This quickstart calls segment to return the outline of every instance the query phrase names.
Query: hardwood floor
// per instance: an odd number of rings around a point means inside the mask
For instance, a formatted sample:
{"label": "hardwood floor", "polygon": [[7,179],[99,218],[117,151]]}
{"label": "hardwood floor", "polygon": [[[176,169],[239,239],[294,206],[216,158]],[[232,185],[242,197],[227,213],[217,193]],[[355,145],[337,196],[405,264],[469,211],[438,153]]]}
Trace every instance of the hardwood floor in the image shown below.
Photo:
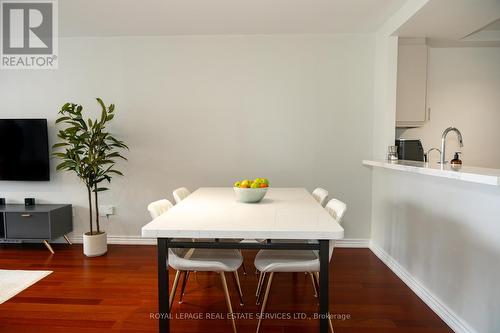
{"label": "hardwood floor", "polygon": [[[95,258],[83,257],[81,245],[54,245],[55,255],[51,255],[42,245],[0,245],[0,269],[25,269],[54,270],[52,274],[6,302],[0,305],[0,333],[45,332],[128,332],[133,333],[157,331],[157,321],[149,318],[157,311],[156,292],[156,248],[152,246],[137,246],[111,245],[106,256]],[[333,322],[336,333],[452,332],[440,318],[434,313],[368,249],[350,249],[336,248],[332,261],[331,290],[331,313],[338,317]],[[226,314],[226,306],[219,276],[214,273],[200,273],[190,275],[183,304],[174,303],[172,315],[175,319],[171,323],[171,332],[231,332],[231,325],[227,319],[196,320],[191,317]],[[302,274],[283,273],[276,276],[270,296],[267,312],[272,316],[304,313],[311,317],[317,309],[317,300],[313,296],[313,289],[309,276]],[[245,251],[245,262],[248,272],[247,277],[240,273],[246,305],[240,308],[233,280],[227,276],[234,311],[246,316],[251,314],[255,317],[260,308],[255,305],[255,290],[257,279],[253,267],[254,251]],[[271,320],[263,320],[261,332],[285,333],[318,332],[318,321],[313,319]],[[238,332],[255,332],[257,320],[241,318],[237,320]],[[170,274],[172,283],[174,274]]]}

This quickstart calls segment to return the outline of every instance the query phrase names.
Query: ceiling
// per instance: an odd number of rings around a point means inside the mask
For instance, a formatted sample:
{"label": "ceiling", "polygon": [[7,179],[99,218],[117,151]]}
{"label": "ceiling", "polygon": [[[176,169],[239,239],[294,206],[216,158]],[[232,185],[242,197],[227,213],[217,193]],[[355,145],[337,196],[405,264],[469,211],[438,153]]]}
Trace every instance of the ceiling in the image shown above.
{"label": "ceiling", "polygon": [[160,35],[216,34],[260,34],[283,33],[363,33],[376,31],[388,18],[404,4],[407,0],[65,0],[59,2],[59,29],[61,37],[90,36],[137,36]]}
{"label": "ceiling", "polygon": [[486,31],[500,31],[500,19],[498,19],[498,20],[490,24],[483,29]]}
{"label": "ceiling", "polygon": [[401,37],[424,37],[438,39],[460,40],[481,29],[487,25],[500,18],[500,0],[429,0],[421,9],[399,28],[396,34]]}
{"label": "ceiling", "polygon": [[500,19],[489,24],[483,28],[469,35],[462,40],[472,42],[496,42],[496,47],[500,41]]}

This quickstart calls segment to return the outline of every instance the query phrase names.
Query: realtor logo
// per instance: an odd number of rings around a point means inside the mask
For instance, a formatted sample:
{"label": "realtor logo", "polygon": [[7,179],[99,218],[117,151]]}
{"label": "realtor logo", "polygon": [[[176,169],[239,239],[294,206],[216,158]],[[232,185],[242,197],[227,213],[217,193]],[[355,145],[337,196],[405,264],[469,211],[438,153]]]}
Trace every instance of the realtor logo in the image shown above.
{"label": "realtor logo", "polygon": [[35,0],[29,1],[24,1],[0,0],[1,34],[1,55],[0,69],[56,69],[58,64],[57,51],[58,51],[57,26],[57,5],[56,0],[51,0],[39,1]]}

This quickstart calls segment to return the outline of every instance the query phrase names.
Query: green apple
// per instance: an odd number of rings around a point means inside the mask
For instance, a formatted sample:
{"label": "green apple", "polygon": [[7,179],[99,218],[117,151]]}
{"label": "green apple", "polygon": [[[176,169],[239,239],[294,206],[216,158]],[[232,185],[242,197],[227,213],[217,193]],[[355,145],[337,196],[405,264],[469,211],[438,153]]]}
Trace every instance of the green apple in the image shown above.
{"label": "green apple", "polygon": [[261,182],[262,183],[268,185],[269,185],[269,183],[268,179],[264,178],[260,178]]}
{"label": "green apple", "polygon": [[240,187],[241,183],[241,182],[238,181],[234,183],[233,186],[236,187]]}
{"label": "green apple", "polygon": [[250,187],[253,188],[258,188],[260,187],[260,183],[259,182],[255,182],[255,180],[251,185]]}

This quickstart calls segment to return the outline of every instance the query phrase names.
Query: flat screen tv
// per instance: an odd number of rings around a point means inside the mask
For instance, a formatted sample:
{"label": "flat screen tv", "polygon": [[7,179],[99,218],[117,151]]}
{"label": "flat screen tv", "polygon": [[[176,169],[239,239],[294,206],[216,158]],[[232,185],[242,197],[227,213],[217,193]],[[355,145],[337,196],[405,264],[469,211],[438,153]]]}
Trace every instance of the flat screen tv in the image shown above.
{"label": "flat screen tv", "polygon": [[0,119],[0,180],[35,181],[46,181],[50,179],[48,139],[47,128],[47,119]]}

